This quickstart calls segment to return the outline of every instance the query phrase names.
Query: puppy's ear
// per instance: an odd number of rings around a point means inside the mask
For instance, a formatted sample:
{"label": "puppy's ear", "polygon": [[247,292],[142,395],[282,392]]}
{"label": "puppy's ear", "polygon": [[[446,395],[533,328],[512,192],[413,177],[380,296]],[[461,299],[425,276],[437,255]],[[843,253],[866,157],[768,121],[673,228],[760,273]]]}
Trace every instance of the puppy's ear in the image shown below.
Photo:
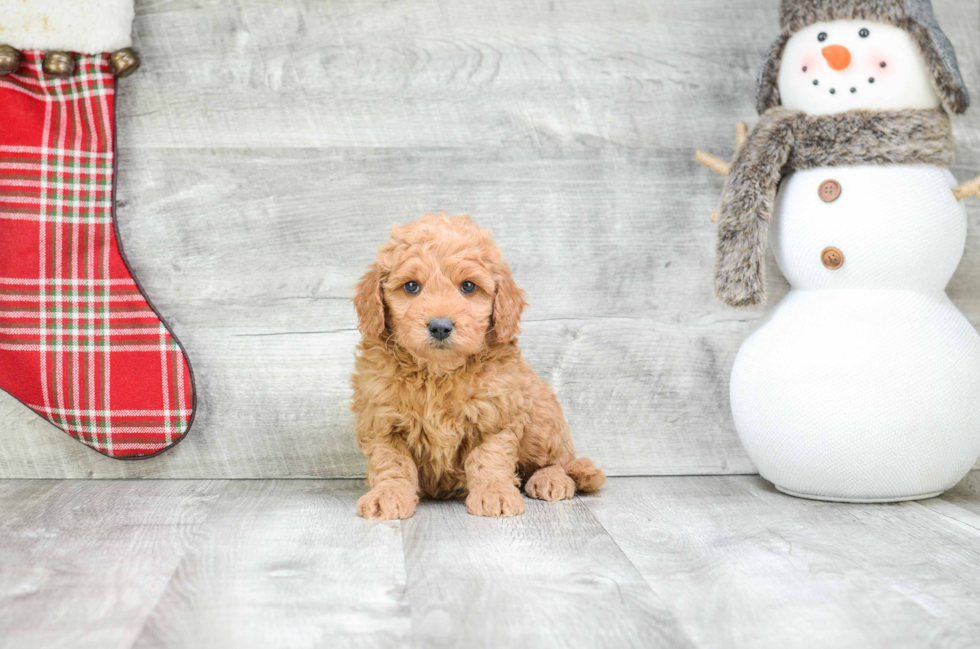
{"label": "puppy's ear", "polygon": [[385,316],[382,283],[384,279],[381,266],[375,261],[369,267],[368,271],[361,277],[356,286],[353,302],[358,318],[358,327],[364,337],[381,338],[385,330]]}
{"label": "puppy's ear", "polygon": [[501,261],[494,272],[496,287],[493,309],[493,331],[497,342],[505,343],[513,340],[520,332],[520,321],[523,310],[527,305],[523,290],[516,285],[508,265]]}

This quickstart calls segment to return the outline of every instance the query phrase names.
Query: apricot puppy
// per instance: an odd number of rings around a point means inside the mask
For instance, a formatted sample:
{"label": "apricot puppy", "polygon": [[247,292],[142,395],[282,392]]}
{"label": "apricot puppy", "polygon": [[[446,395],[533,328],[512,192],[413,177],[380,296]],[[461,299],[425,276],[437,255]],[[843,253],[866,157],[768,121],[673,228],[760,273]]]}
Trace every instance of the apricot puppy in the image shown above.
{"label": "apricot puppy", "polygon": [[465,495],[469,513],[484,516],[514,516],[524,512],[521,483],[529,497],[552,501],[570,498],[578,491],[595,491],[605,482],[605,476],[588,458],[576,458],[568,425],[553,391],[528,367],[516,342],[521,315],[526,303],[489,231],[478,228],[469,218],[429,214],[402,227],[396,227],[357,286],[354,300],[361,336],[353,381],[357,440],[368,461],[368,493],[358,501],[358,514],[369,519],[409,518],[413,513],[420,494],[441,499]]}

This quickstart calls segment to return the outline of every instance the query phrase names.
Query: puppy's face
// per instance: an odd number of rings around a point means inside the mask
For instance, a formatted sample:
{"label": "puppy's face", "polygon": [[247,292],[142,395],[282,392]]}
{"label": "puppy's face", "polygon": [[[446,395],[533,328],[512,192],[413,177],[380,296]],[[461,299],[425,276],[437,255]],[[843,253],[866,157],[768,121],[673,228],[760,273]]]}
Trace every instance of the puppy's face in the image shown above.
{"label": "puppy's face", "polygon": [[523,295],[514,283],[509,270],[487,231],[481,230],[466,217],[428,216],[394,230],[388,242],[381,247],[379,257],[359,283],[355,302],[363,335],[393,342],[411,352],[417,359],[453,366],[480,352],[489,343],[510,341],[518,334],[520,314],[524,306]]}
{"label": "puppy's face", "polygon": [[388,314],[388,325],[396,341],[419,358],[433,360],[464,358],[481,351],[492,318],[495,283],[491,274],[473,250],[468,250],[457,245],[437,245],[416,247],[393,268],[383,286],[385,303]]}

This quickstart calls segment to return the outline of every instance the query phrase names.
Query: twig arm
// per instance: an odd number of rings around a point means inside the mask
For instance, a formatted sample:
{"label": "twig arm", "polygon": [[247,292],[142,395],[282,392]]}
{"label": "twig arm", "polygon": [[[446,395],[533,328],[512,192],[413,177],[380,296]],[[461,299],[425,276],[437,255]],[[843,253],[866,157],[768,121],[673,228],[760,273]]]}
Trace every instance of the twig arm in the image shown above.
{"label": "twig arm", "polygon": [[731,164],[725,162],[716,156],[704,151],[700,150],[696,152],[696,161],[711,170],[723,176],[727,176],[730,172]]}
{"label": "twig arm", "polygon": [[736,124],[735,130],[736,132],[736,152],[741,149],[748,138],[748,127],[746,123],[741,121]]}
{"label": "twig arm", "polygon": [[962,200],[969,196],[980,194],[980,177],[978,177],[957,187],[952,191],[957,200]]}

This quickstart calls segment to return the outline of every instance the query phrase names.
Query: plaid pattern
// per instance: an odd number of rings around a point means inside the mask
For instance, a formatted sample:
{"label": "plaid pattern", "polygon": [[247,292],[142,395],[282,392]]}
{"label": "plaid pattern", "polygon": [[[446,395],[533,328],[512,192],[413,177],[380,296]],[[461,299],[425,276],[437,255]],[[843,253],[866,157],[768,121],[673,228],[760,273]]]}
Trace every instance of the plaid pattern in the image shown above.
{"label": "plaid pattern", "polygon": [[114,80],[106,55],[76,56],[77,72],[67,80],[48,79],[41,70],[42,52],[26,51],[19,72],[0,79],[0,379],[0,387],[76,439],[107,456],[130,458],[155,454],[176,443],[188,430],[195,405],[189,367],[180,347],[142,295],[119,251],[113,222],[114,120]]}

